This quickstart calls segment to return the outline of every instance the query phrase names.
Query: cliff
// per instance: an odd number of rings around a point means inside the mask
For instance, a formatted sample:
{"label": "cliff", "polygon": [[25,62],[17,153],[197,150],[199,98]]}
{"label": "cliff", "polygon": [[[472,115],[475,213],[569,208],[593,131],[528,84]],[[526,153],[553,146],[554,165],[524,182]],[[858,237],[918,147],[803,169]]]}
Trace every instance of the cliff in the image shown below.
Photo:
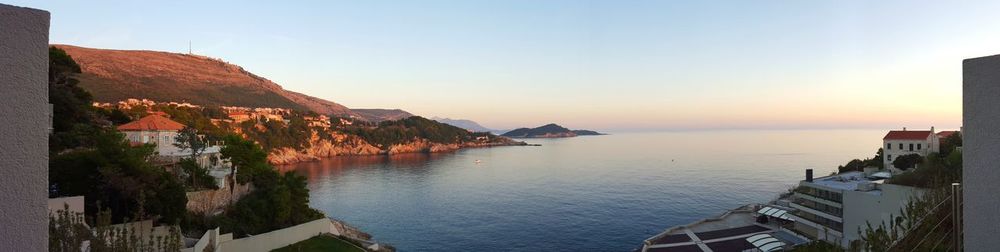
{"label": "cliff", "polygon": [[425,139],[417,139],[401,144],[394,144],[384,148],[379,148],[356,136],[337,133],[333,133],[333,140],[323,139],[314,131],[307,147],[300,150],[285,147],[272,150],[268,155],[268,160],[271,164],[280,165],[314,161],[327,157],[342,156],[377,155],[388,155],[408,153],[432,153],[456,151],[462,148],[474,148],[500,146],[524,146],[526,143],[503,138],[496,142],[468,142],[444,144],[432,142]]}

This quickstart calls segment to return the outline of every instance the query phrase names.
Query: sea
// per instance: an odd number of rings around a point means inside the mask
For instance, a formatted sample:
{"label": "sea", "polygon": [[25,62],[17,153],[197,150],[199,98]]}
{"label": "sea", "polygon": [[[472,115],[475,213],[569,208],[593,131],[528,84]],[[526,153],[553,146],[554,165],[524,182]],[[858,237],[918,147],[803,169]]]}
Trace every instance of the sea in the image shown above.
{"label": "sea", "polygon": [[550,139],[520,139],[537,146],[514,146],[467,149],[446,153],[328,158],[320,161],[281,166],[280,170],[296,172],[307,177],[312,207],[372,234],[375,240],[392,245],[400,251],[631,251],[640,247],[642,241],[670,227],[717,215],[746,204],[769,202],[804,178],[806,169],[814,169],[818,177],[830,173],[849,160],[874,156],[885,132],[880,130],[708,130],[704,131],[614,132],[608,135]]}

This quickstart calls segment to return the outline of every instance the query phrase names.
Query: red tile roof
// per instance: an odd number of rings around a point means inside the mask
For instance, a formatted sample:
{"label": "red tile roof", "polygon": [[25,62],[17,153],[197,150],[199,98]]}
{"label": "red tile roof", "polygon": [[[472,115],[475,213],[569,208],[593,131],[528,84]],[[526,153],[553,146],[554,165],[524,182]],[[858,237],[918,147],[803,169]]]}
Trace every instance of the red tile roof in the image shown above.
{"label": "red tile roof", "polygon": [[942,131],[937,133],[938,137],[944,139],[942,138],[946,138],[958,132],[959,131]]}
{"label": "red tile roof", "polygon": [[158,115],[149,115],[138,120],[121,125],[116,128],[120,131],[149,131],[180,130],[186,126],[182,124]]}
{"label": "red tile roof", "polygon": [[933,133],[930,131],[890,131],[882,140],[923,140],[929,138],[927,137]]}

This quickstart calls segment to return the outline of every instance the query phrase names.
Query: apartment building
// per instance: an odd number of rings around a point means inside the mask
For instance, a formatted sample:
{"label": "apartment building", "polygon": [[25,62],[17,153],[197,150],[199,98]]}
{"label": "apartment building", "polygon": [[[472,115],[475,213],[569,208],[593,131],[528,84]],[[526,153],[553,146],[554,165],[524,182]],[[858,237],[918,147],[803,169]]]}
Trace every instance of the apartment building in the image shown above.
{"label": "apartment building", "polygon": [[867,223],[872,223],[873,226],[890,220],[891,216],[898,216],[902,207],[918,193],[919,189],[912,187],[883,183],[885,179],[872,177],[860,172],[850,172],[813,179],[811,169],[807,171],[806,179],[800,182],[790,206],[796,211],[792,211],[792,217],[795,221],[794,229],[799,232],[814,239],[823,240],[847,248],[852,241],[860,239],[859,231],[863,232],[867,227]]}

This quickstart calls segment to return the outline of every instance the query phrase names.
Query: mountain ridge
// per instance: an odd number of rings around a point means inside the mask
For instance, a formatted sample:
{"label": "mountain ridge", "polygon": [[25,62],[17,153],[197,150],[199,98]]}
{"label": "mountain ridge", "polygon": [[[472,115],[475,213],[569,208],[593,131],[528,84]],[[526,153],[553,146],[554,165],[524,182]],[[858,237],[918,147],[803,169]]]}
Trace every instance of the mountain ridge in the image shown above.
{"label": "mountain ridge", "polygon": [[458,127],[471,131],[476,132],[494,132],[497,130],[488,128],[474,121],[466,119],[453,119],[449,118],[433,117],[431,119],[436,121]]}
{"label": "mountain ridge", "polygon": [[[216,106],[275,107],[308,110],[321,114],[359,118],[371,121],[382,121],[384,117],[375,115],[366,110],[360,112],[335,102],[285,89],[277,83],[248,71],[242,67],[219,59],[198,55],[145,50],[127,50],[90,48],[71,45],[55,44],[51,45],[66,51],[80,66],[82,73],[77,76],[80,81],[80,86],[92,93],[96,102],[114,102],[131,98],[147,98],[155,100],[188,102]],[[413,115],[407,112],[397,109],[397,115]],[[138,93],[145,97],[136,97]]]}

